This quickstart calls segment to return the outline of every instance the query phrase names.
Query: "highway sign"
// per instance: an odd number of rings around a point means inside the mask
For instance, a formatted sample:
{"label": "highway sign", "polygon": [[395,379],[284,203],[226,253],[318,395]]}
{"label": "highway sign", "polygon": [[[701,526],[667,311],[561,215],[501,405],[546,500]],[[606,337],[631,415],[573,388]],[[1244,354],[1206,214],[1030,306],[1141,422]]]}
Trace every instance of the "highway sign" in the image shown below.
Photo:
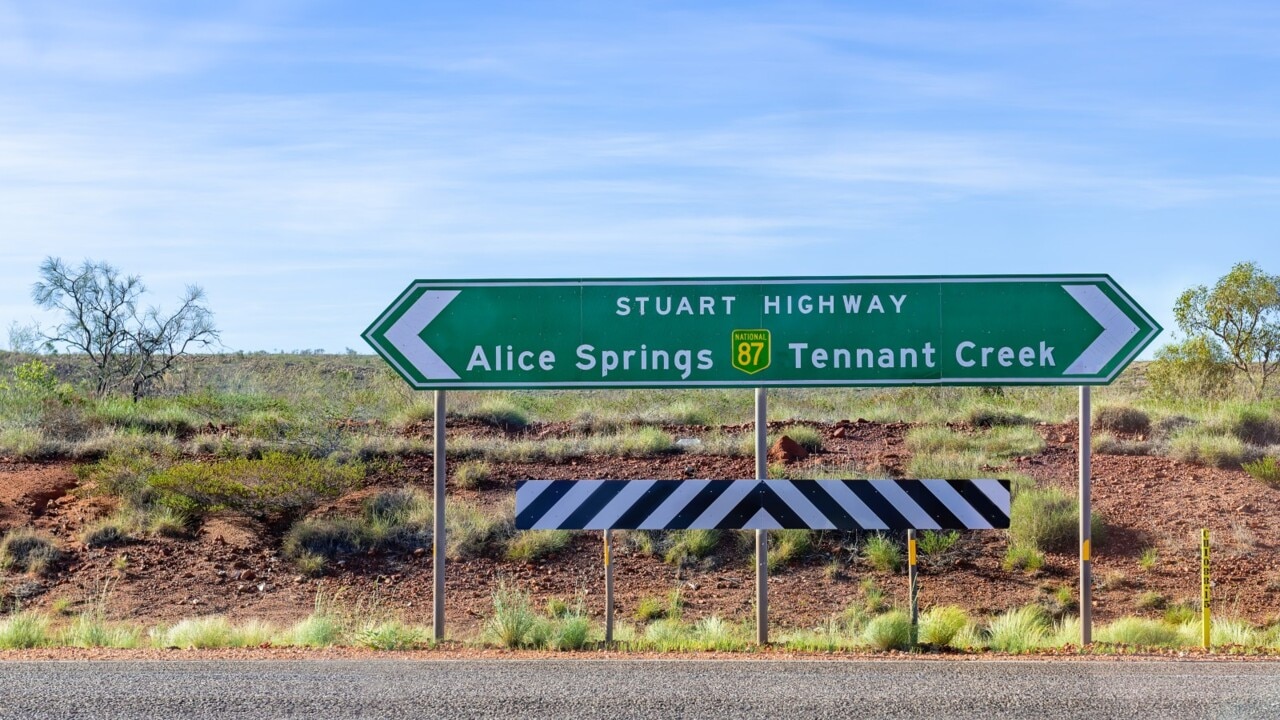
{"label": "highway sign", "polygon": [[366,341],[416,389],[976,385],[1093,385],[1109,383],[1161,330],[1160,326],[1107,275],[1016,276],[462,280],[415,280],[364,333]]}

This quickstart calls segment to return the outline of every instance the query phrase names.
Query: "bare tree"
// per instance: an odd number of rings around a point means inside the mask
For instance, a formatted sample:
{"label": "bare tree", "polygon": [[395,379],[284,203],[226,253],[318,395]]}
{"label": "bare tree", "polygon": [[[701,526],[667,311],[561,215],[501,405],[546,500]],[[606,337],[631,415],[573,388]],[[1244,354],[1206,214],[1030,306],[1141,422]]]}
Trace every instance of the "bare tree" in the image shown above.
{"label": "bare tree", "polygon": [[105,395],[123,383],[128,383],[131,395],[136,401],[150,384],[193,346],[208,346],[219,338],[210,312],[202,303],[205,294],[198,286],[189,286],[177,311],[167,316],[155,307],[139,312],[139,300],[146,290],[138,276],[124,275],[109,263],[86,260],[76,269],[58,258],[48,257],[40,265],[41,280],[33,285],[32,296],[39,308],[62,311],[63,321],[43,335],[45,347],[85,353],[93,369],[93,384],[97,396]]}

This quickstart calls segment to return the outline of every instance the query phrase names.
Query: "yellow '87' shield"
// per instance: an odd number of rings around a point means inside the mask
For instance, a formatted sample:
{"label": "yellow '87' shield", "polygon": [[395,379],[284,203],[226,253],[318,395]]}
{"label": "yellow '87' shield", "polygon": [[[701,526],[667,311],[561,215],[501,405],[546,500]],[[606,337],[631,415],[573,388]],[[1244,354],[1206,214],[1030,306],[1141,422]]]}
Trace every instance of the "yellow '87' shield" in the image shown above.
{"label": "yellow '87' shield", "polygon": [[737,369],[749,374],[753,374],[765,369],[769,366],[771,353],[770,332],[765,329],[732,330],[732,366]]}

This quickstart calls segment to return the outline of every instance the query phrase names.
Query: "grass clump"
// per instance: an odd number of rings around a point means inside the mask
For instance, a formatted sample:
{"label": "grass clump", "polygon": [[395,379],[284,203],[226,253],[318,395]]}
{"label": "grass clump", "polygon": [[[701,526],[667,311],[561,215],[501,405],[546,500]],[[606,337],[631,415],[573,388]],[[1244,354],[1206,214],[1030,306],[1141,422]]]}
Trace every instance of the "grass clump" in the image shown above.
{"label": "grass clump", "polygon": [[1149,415],[1137,409],[1125,406],[1104,406],[1098,408],[1094,414],[1093,421],[1094,427],[1101,430],[1115,432],[1128,435],[1148,435],[1151,431],[1151,421]]}
{"label": "grass clump", "polygon": [[773,573],[795,562],[810,552],[814,544],[814,531],[801,529],[786,529],[769,532],[768,570]]}
{"label": "grass clump", "polygon": [[903,562],[902,550],[899,545],[887,536],[876,532],[867,538],[862,549],[862,557],[875,569],[882,572],[896,572],[901,566]]}
{"label": "grass clump", "polygon": [[15,569],[37,575],[43,574],[61,557],[61,553],[55,545],[53,539],[46,534],[37,532],[28,528],[16,528],[6,533],[0,543],[0,569]]}
{"label": "grass clump", "polygon": [[592,453],[599,454],[619,455],[626,457],[648,457],[672,453],[678,449],[670,434],[660,428],[654,427],[641,427],[612,436],[593,438],[589,444]]}
{"label": "grass clump", "polygon": [[466,417],[473,419],[509,432],[521,431],[529,426],[529,419],[523,410],[510,400],[500,397],[491,397],[483,401],[477,406],[466,413]]}
{"label": "grass clump", "polygon": [[816,453],[822,451],[824,438],[818,430],[812,427],[804,425],[792,425],[784,427],[781,434],[790,438],[810,453]]}
{"label": "grass clump", "polygon": [[135,524],[133,519],[124,514],[117,514],[110,517],[100,519],[89,524],[79,533],[79,539],[86,545],[92,547],[104,547],[126,543],[132,540],[132,534]]}
{"label": "grass clump", "polygon": [[454,473],[454,484],[462,489],[477,490],[490,480],[491,468],[488,463],[481,461],[467,461],[458,465]]}
{"label": "grass clump", "polygon": [[1165,609],[1169,601],[1166,596],[1156,591],[1148,591],[1140,594],[1135,601],[1136,607],[1143,610],[1161,610]]}
{"label": "grass clump", "polygon": [[152,640],[155,645],[165,648],[200,649],[253,647],[269,643],[275,631],[263,623],[252,621],[240,626],[235,626],[222,616],[207,616],[183,620],[168,628],[158,628],[152,631]]}
{"label": "grass clump", "polygon": [[911,628],[910,617],[904,610],[891,610],[872,619],[867,624],[863,632],[863,638],[868,645],[878,650],[907,649],[910,645]]}
{"label": "grass clump", "polygon": [[646,596],[638,602],[634,615],[637,620],[641,622],[649,622],[667,617],[669,608],[667,602],[662,599],[655,596]]}
{"label": "grass clump", "polygon": [[705,559],[713,553],[719,543],[722,536],[721,531],[713,529],[673,530],[668,536],[668,547],[664,555],[665,562],[672,564],[677,564]]}
{"label": "grass clump", "polygon": [[[1011,544],[1020,548],[1033,548],[1045,552],[1071,552],[1075,547],[1078,531],[1079,514],[1077,501],[1055,487],[1025,489],[1015,494],[1012,501],[1009,534]],[[1106,530],[1099,514],[1092,513],[1092,538],[1095,546],[1100,545]]]}
{"label": "grass clump", "polygon": [[298,562],[300,571],[304,566],[314,571],[317,567],[322,568],[325,560],[335,558],[341,555],[358,551],[365,544],[365,531],[359,522],[350,518],[312,518],[296,522],[286,534],[282,546],[283,553]]}
{"label": "grass clump", "polygon": [[1101,431],[1093,434],[1091,440],[1091,447],[1094,453],[1102,455],[1145,456],[1151,455],[1156,447],[1149,441],[1134,441],[1121,439],[1106,431]]}
{"label": "grass clump", "polygon": [[971,409],[966,416],[967,421],[974,427],[987,428],[1005,426],[1026,425],[1031,423],[1031,419],[1024,415],[988,404],[979,404]]}
{"label": "grass clump", "polygon": [[27,649],[46,646],[51,643],[50,621],[47,616],[27,611],[15,613],[0,621],[0,649]]}
{"label": "grass clump", "polygon": [[417,649],[429,644],[426,631],[421,627],[407,624],[397,620],[392,619],[375,622],[354,634],[355,643],[359,646],[375,650],[398,651]]}
{"label": "grass clump", "polygon": [[84,648],[137,648],[141,643],[141,631],[138,627],[121,623],[110,623],[105,620],[99,610],[79,614],[60,634],[59,641],[64,646]]}
{"label": "grass clump", "polygon": [[566,530],[528,530],[519,532],[507,543],[506,558],[509,560],[529,563],[559,552],[572,540],[573,532]]}
{"label": "grass clump", "polygon": [[988,624],[986,631],[986,643],[992,650],[1011,653],[1021,653],[1033,650],[1044,644],[1051,626],[1049,619],[1043,608],[1037,605],[1029,605],[1017,609],[1008,611],[992,619]]}
{"label": "grass clump", "polygon": [[488,639],[503,647],[514,649],[529,647],[532,643],[532,635],[540,620],[531,606],[528,593],[507,586],[502,582],[492,595],[493,613],[485,624],[485,634]]}
{"label": "grass clump", "polygon": [[971,625],[971,619],[965,610],[957,606],[938,606],[921,613],[918,638],[920,643],[937,647],[951,646],[954,640],[967,626]]}
{"label": "grass clump", "polygon": [[1044,554],[1034,546],[1011,545],[1007,549],[1003,563],[1003,567],[1007,570],[1021,570],[1029,574],[1037,572],[1044,566],[1045,560]]}
{"label": "grass clump", "polygon": [[1242,464],[1253,459],[1257,451],[1237,437],[1218,433],[1211,428],[1197,426],[1188,428],[1174,436],[1170,443],[1169,450],[1171,456],[1181,461],[1226,469],[1240,468]]}
{"label": "grass clump", "polygon": [[959,540],[960,534],[958,530],[942,531],[925,530],[920,533],[917,539],[917,547],[920,553],[925,556],[936,556],[944,554],[952,549]]}
{"label": "grass clump", "polygon": [[1267,455],[1253,462],[1245,462],[1242,467],[1250,476],[1272,486],[1280,486],[1280,464],[1275,457]]}

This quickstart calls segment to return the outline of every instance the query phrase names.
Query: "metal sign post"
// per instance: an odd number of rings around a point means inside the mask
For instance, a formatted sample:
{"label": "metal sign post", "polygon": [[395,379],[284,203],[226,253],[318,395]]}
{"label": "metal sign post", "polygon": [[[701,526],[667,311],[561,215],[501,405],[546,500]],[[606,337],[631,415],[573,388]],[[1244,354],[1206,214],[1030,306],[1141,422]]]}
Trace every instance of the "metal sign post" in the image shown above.
{"label": "metal sign post", "polygon": [[1092,595],[1091,546],[1091,391],[1089,386],[1081,386],[1079,390],[1079,524],[1080,546],[1080,607],[1081,641],[1082,647],[1090,644],[1092,640],[1091,614]]}
{"label": "metal sign post", "polygon": [[444,390],[436,390],[434,399],[433,440],[433,579],[434,583],[433,606],[433,629],[434,639],[439,642],[445,639],[445,612],[444,608],[445,586],[446,542],[445,504],[446,492],[446,457],[445,436],[446,394]]}
{"label": "metal sign post", "polygon": [[[757,627],[756,640],[759,645],[768,645],[768,597],[767,530],[755,529],[756,576],[756,623]],[[756,478],[762,480],[767,478],[767,391],[763,388],[755,388],[755,426]]]}

